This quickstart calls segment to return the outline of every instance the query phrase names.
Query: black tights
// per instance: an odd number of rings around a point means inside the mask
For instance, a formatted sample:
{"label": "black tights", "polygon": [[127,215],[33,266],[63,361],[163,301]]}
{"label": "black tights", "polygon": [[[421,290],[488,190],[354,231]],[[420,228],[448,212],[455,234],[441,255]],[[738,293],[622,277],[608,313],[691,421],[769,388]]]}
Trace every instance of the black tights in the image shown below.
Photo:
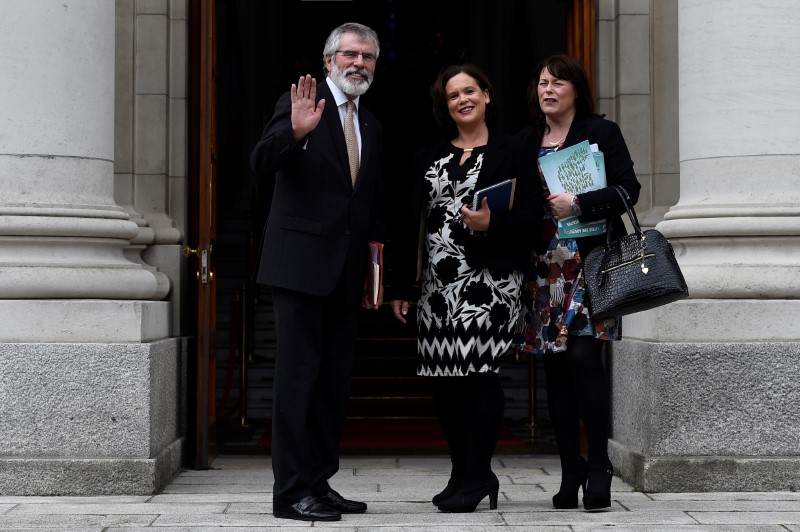
{"label": "black tights", "polygon": [[586,431],[588,446],[588,460],[590,470],[606,470],[611,466],[608,454],[609,396],[608,378],[602,357],[604,341],[589,337],[570,336],[566,352],[544,354],[544,362],[547,384],[547,400],[553,428],[557,442],[563,471],[575,471],[580,457],[580,421],[582,420]]}
{"label": "black tights", "polygon": [[485,373],[470,373],[466,376],[432,378],[433,397],[436,411],[449,446],[452,469],[451,477],[455,479],[483,479],[491,473],[491,462],[500,430],[504,411],[505,398],[498,374],[491,372]]}

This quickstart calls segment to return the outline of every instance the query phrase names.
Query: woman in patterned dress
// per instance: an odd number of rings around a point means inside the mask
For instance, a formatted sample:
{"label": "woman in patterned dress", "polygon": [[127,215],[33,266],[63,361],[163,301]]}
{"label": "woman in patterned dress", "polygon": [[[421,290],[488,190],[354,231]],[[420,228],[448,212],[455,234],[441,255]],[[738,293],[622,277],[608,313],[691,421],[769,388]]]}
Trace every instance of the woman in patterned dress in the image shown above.
{"label": "woman in patterned dress", "polygon": [[[533,157],[522,141],[490,127],[494,114],[494,90],[486,75],[473,65],[453,65],[442,70],[431,88],[434,116],[443,133],[442,139],[420,151],[416,156],[412,203],[413,221],[407,225],[405,258],[410,258],[411,267],[398,266],[398,280],[387,283],[387,291],[393,290],[397,297],[390,301],[395,316],[405,323],[410,302],[416,299],[418,335],[418,375],[431,376],[434,402],[449,447],[452,469],[447,487],[431,501],[445,512],[472,512],[483,498],[490,496],[490,508],[497,508],[498,481],[490,466],[503,417],[504,396],[498,374],[503,356],[512,344],[520,312],[523,272],[529,263],[531,249],[543,217],[543,198]],[[476,211],[467,207],[476,191],[511,178],[517,179],[512,209],[492,211],[484,201]],[[417,300],[413,291],[417,253],[421,246],[421,294]]]}
{"label": "woman in patterned dress", "polygon": [[[610,487],[613,474],[607,450],[609,417],[609,389],[603,359],[604,346],[621,335],[620,318],[601,321],[593,320],[584,301],[581,261],[593,248],[606,242],[606,234],[570,239],[559,239],[556,229],[558,219],[576,215],[583,222],[614,218],[614,239],[626,234],[620,215],[626,212],[622,201],[612,187],[575,195],[567,193],[550,194],[542,177],[541,182],[547,203],[545,217],[525,291],[526,305],[530,307],[525,335],[524,350],[543,355],[547,384],[548,406],[561,460],[562,476],[560,490],[553,498],[553,506],[560,509],[578,507],[578,491],[583,488],[583,505],[588,512],[610,508]],[[623,186],[635,204],[638,198],[640,187],[627,146],[618,126],[595,113],[590,86],[585,70],[573,57],[555,54],[538,65],[528,92],[528,98],[533,124],[517,136],[529,142],[530,150],[542,155],[587,140],[604,153],[607,187]],[[581,420],[586,430],[588,447],[588,462],[581,456],[579,430]]]}

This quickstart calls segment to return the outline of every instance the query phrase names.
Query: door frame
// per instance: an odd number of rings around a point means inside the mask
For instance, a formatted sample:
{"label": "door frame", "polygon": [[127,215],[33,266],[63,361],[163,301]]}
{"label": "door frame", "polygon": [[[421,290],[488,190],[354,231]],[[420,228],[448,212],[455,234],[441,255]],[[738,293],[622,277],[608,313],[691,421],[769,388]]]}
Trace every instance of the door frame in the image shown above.
{"label": "door frame", "polygon": [[195,347],[188,355],[192,361],[189,365],[194,372],[189,374],[190,392],[194,392],[194,421],[190,423],[194,437],[193,468],[207,470],[216,452],[216,356],[215,343],[216,321],[216,283],[213,250],[216,235],[217,131],[217,103],[216,74],[217,70],[215,0],[190,0],[190,50],[194,51],[191,56],[190,71],[190,105],[189,130],[190,148],[189,175],[189,207],[191,223],[189,245],[184,247],[184,255],[192,257],[192,305],[196,328]]}
{"label": "door frame", "polygon": [[[213,255],[213,246],[216,236],[217,130],[217,38],[215,0],[189,0],[190,58],[190,86],[189,135],[190,142],[188,206],[190,217],[188,254],[192,255],[193,273],[191,314],[196,324],[195,346],[190,349],[190,393],[193,393],[194,410],[189,432],[194,438],[193,466],[198,469],[207,469],[216,452],[216,362],[215,343],[216,321],[216,284]],[[591,88],[595,91],[596,41],[596,0],[569,0],[566,4],[567,26],[567,52],[577,58],[585,67],[590,79]],[[529,390],[534,411],[536,389]]]}
{"label": "door frame", "polygon": [[567,7],[567,53],[579,60],[584,67],[589,78],[590,86],[596,97],[596,37],[597,9],[595,0],[571,0]]}

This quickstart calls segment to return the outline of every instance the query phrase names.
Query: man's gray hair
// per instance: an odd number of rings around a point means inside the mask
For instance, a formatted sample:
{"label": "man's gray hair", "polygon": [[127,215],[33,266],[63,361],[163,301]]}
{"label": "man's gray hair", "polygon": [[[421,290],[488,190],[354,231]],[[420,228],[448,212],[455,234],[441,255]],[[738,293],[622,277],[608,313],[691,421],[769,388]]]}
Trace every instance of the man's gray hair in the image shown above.
{"label": "man's gray hair", "polygon": [[323,73],[327,76],[329,73],[326,61],[328,57],[333,56],[339,48],[342,37],[347,33],[355,34],[361,41],[371,41],[375,47],[375,58],[379,58],[380,48],[379,39],[377,33],[369,27],[359,23],[349,22],[339,26],[332,31],[325,42],[323,53]]}

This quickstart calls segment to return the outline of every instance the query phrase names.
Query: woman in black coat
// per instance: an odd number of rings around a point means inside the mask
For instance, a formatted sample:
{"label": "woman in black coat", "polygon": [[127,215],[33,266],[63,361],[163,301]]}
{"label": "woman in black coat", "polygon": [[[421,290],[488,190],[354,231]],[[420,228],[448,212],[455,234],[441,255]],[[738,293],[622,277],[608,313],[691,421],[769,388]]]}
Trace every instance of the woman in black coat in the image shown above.
{"label": "woman in black coat", "polygon": [[[561,488],[553,498],[555,508],[577,508],[579,491],[582,487],[584,508],[590,512],[610,508],[610,487],[613,474],[607,450],[609,418],[609,389],[603,359],[604,348],[610,340],[620,339],[621,319],[593,320],[584,300],[581,258],[606,241],[606,234],[576,238],[559,238],[556,228],[559,219],[575,216],[582,222],[613,219],[613,239],[626,234],[620,215],[626,212],[624,204],[613,186],[623,186],[634,205],[638,199],[640,187],[627,146],[617,124],[594,113],[594,105],[588,79],[584,69],[574,58],[559,54],[545,59],[537,68],[527,96],[533,124],[519,134],[540,157],[587,140],[603,153],[607,184],[605,188],[573,195],[566,192],[551,194],[542,178],[546,212],[541,234],[534,251],[534,258],[525,293],[530,312],[525,334],[524,350],[544,356],[549,410],[558,446],[562,469]],[[588,462],[580,453],[580,421],[586,429],[588,444]]]}
{"label": "woman in black coat", "polygon": [[[486,75],[473,65],[455,65],[443,69],[431,89],[435,117],[444,135],[417,154],[408,220],[398,241],[406,243],[405,251],[398,253],[386,291],[395,316],[405,323],[411,301],[417,303],[418,351],[417,374],[430,377],[436,410],[449,447],[452,470],[447,486],[431,500],[443,512],[471,512],[488,495],[491,508],[496,508],[499,482],[490,465],[503,418],[504,395],[498,374],[504,354],[511,348],[522,309],[521,294],[524,275],[543,215],[543,199],[537,176],[535,154],[519,139],[490,127],[495,108],[494,91]],[[476,191],[512,178],[517,179],[512,208],[489,207],[485,201],[474,209],[468,208]],[[421,250],[421,294],[413,290],[418,261],[418,243]]]}

